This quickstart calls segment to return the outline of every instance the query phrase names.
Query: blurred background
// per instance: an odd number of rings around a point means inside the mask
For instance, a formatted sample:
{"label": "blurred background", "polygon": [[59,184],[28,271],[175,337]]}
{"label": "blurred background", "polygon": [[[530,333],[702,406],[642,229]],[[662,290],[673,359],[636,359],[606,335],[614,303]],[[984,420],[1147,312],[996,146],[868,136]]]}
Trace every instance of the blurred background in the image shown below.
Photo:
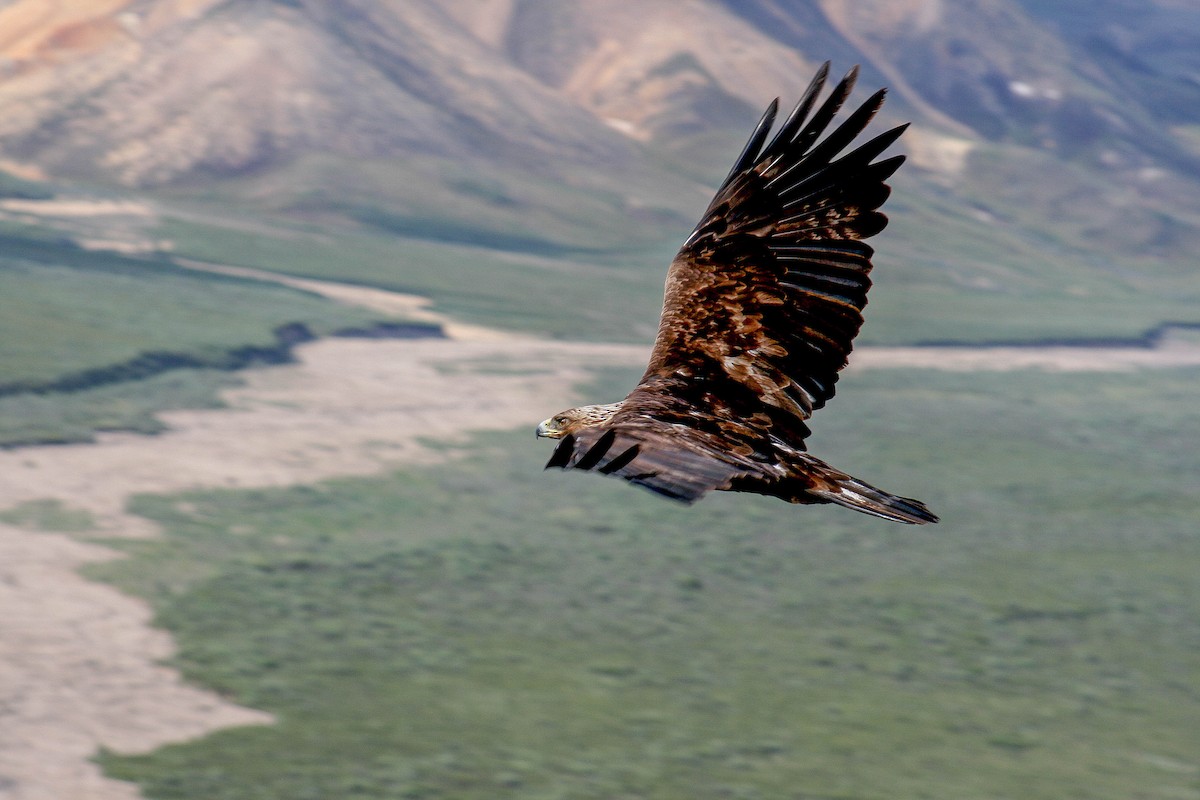
{"label": "blurred background", "polygon": [[[0,651],[20,667],[0,707],[0,797],[245,798],[1200,798],[1200,466],[1197,398],[1200,304],[1200,6],[1190,0],[674,0],[12,0],[0,3],[0,447],[0,532],[12,594],[63,592],[84,560],[86,577],[141,600],[174,652],[80,633],[86,624],[64,612],[57,644],[79,670],[51,674],[1,625]],[[813,452],[869,481],[928,502],[944,523],[914,531],[830,509],[722,495],[684,509],[612,482],[540,473],[549,451],[527,435],[538,421],[574,401],[619,399],[634,382],[657,323],[664,271],[769,100],[792,104],[825,59],[837,74],[861,64],[859,99],[889,86],[880,127],[913,121],[900,146],[910,160],[895,177],[861,344],[880,358],[846,373],[837,399],[814,420]],[[137,680],[81,726],[72,710],[134,658],[164,662],[207,698],[268,714],[201,720],[130,739],[174,701],[140,702]],[[902,360],[898,348],[937,345],[975,353],[970,367]],[[19,566],[47,546],[115,549],[126,557],[45,555],[41,578]],[[88,735],[59,748],[55,725]]]}

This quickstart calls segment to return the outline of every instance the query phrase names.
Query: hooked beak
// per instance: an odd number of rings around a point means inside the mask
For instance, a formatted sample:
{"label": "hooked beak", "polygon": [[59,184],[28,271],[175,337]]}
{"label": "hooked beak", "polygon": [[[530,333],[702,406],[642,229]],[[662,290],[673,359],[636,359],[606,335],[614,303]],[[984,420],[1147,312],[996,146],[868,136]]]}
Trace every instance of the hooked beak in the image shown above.
{"label": "hooked beak", "polygon": [[562,433],[557,428],[553,426],[550,419],[546,419],[537,426],[536,433],[536,438],[552,438],[556,439],[561,437]]}

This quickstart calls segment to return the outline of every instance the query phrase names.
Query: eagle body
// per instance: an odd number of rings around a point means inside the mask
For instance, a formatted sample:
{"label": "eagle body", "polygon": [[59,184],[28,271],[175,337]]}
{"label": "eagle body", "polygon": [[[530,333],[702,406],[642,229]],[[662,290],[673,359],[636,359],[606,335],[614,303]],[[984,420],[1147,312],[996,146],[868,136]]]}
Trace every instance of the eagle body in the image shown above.
{"label": "eagle body", "polygon": [[880,90],[830,132],[825,131],[853,89],[858,69],[851,70],[819,107],[816,102],[829,73],[825,63],[790,116],[767,144],[779,101],[768,108],[734,166],[668,269],[658,333],[647,369],[633,391],[622,402],[569,409],[541,423],[536,433],[560,440],[547,466],[613,475],[670,498],[690,503],[712,489],[770,495],[794,503],[833,503],[910,525],[938,521],[921,502],[888,494],[806,453],[807,419],[829,399],[859,330],[870,284],[872,248],[863,241],[886,227],[886,217],[877,210],[890,194],[886,182],[905,157],[877,158],[896,141],[906,126],[890,129],[844,153],[881,107],[886,92]]}

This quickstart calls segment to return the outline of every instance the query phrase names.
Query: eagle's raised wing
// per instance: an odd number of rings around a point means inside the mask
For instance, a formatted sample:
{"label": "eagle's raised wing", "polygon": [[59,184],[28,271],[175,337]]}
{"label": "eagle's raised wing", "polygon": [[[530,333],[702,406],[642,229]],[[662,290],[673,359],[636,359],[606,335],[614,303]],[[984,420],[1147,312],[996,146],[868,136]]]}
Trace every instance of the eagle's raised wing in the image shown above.
{"label": "eagle's raised wing", "polygon": [[764,148],[778,109],[772,102],[733,168],[670,267],[657,339],[644,377],[608,424],[562,441],[550,466],[597,470],[622,477],[678,499],[693,500],[709,489],[763,490],[755,482],[791,479],[793,468],[781,463],[803,451],[809,415],[834,395],[834,385],[860,328],[870,280],[872,248],[863,241],[886,227],[886,217],[877,211],[891,192],[885,182],[905,160],[902,155],[875,161],[907,127],[896,127],[843,154],[881,107],[886,91],[877,92],[833,130],[821,138],[853,88],[858,69],[852,70],[818,107],[817,100],[828,74],[828,63],[819,70],[799,104]]}

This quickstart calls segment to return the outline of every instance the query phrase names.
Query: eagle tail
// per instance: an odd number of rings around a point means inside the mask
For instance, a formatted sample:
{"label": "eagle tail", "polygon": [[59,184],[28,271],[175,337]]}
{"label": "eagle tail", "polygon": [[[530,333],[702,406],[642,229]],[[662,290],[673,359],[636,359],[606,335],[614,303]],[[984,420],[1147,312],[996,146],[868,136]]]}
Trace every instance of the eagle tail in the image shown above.
{"label": "eagle tail", "polygon": [[832,472],[822,484],[808,489],[806,493],[820,502],[832,502],[871,515],[906,524],[920,524],[935,523],[940,520],[920,501],[890,494],[848,475]]}

